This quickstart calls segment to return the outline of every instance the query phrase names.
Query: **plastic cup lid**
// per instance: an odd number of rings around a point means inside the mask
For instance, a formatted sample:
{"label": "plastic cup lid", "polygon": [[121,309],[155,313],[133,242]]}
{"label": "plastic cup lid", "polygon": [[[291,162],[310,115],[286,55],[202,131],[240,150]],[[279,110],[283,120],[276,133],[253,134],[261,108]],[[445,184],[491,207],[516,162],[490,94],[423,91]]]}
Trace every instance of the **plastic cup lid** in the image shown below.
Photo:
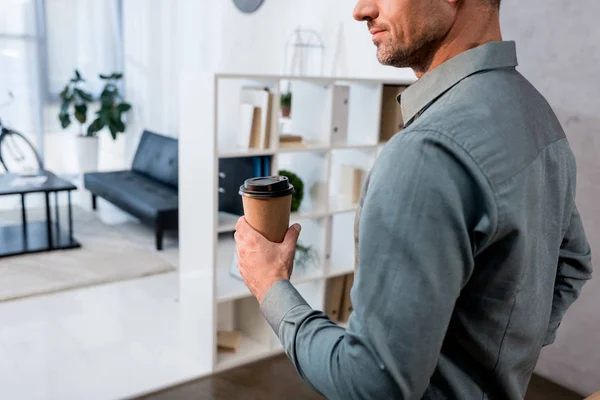
{"label": "plastic cup lid", "polygon": [[270,198],[283,197],[294,193],[294,187],[289,182],[288,178],[285,176],[271,176],[267,177],[259,177],[247,179],[242,186],[240,186],[239,194],[255,198]]}

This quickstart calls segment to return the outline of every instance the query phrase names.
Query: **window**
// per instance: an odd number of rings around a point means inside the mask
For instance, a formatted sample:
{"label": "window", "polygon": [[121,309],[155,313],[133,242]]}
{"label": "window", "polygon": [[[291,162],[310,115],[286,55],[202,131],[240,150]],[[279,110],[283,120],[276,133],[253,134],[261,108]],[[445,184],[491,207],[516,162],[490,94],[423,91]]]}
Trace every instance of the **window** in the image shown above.
{"label": "window", "polygon": [[39,152],[43,152],[43,145],[42,134],[43,130],[41,100],[42,95],[40,73],[40,51],[43,38],[42,33],[38,28],[39,11],[38,6],[38,0],[3,0],[0,16],[0,102],[3,106],[0,110],[0,116],[6,125],[24,134],[35,145]]}

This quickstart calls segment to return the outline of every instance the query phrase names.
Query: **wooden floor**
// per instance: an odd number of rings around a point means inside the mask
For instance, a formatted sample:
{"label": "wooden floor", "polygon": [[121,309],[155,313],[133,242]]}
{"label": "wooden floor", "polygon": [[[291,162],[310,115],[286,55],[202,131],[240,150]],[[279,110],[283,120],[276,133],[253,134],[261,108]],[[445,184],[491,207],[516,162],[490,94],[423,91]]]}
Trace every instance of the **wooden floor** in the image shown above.
{"label": "wooden floor", "polygon": [[[285,356],[278,356],[272,358],[188,383],[138,398],[137,400],[229,400],[234,399],[238,400],[303,399],[323,399],[300,380],[293,366]],[[534,376],[525,400],[581,400],[581,397],[541,378]]]}

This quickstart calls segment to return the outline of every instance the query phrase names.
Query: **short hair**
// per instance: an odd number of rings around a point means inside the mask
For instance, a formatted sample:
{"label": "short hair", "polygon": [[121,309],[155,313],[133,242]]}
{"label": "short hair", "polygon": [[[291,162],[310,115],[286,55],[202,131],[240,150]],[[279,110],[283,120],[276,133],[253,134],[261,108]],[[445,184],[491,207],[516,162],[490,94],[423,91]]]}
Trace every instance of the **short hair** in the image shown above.
{"label": "short hair", "polygon": [[501,0],[484,0],[487,2],[491,5],[496,6],[494,7],[500,8],[500,6]]}

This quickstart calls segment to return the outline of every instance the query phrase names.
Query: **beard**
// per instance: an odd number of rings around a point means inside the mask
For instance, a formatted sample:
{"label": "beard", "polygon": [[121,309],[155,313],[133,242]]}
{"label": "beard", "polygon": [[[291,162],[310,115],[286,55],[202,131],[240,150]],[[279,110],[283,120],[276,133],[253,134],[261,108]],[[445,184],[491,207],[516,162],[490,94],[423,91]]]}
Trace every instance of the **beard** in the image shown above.
{"label": "beard", "polygon": [[437,51],[438,51],[443,41],[445,34],[443,30],[438,28],[437,30],[428,30],[416,40],[408,45],[401,43],[390,38],[375,43],[377,47],[377,59],[381,64],[401,68],[410,68],[417,72],[426,72],[429,68]]}

